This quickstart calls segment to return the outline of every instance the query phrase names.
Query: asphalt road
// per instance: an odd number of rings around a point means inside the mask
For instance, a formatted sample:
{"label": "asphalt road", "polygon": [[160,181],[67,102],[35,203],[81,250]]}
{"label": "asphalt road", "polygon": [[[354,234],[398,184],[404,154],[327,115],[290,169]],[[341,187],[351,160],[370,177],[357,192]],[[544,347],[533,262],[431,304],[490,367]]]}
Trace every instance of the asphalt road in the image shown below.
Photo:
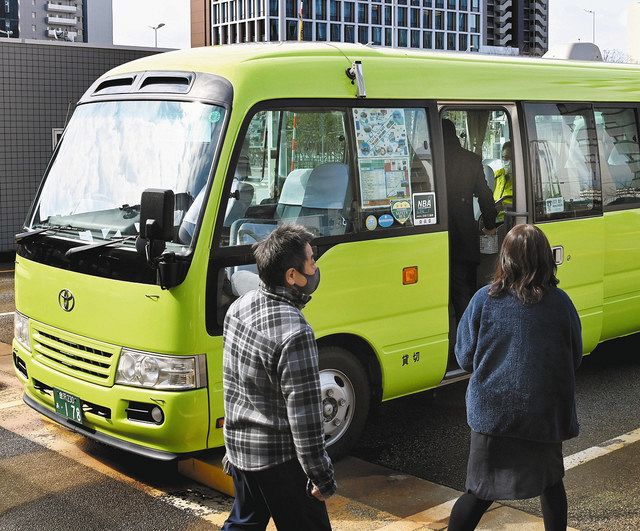
{"label": "asphalt road", "polygon": [[[80,527],[87,529],[118,528],[114,523],[122,521],[122,529],[148,528],[161,529],[215,529],[222,521],[230,506],[230,498],[180,477],[175,466],[145,460],[93,442],[43,421],[24,406],[17,405],[21,395],[11,386],[12,371],[6,370],[0,377],[0,529],[68,529]],[[464,400],[466,381],[385,403],[370,417],[363,435],[352,453],[355,457],[458,490],[464,490],[469,439]],[[640,428],[640,334],[603,344],[582,363],[577,376],[577,396],[581,435],[564,445],[565,457]],[[635,443],[567,471],[565,482],[569,499],[569,525],[587,531],[640,530],[640,483],[637,478],[640,467],[640,443]],[[0,274],[0,313],[13,311],[12,276]],[[540,514],[537,500],[509,504],[532,514]],[[7,335],[12,336],[12,315],[0,322],[0,334],[4,323]]]}
{"label": "asphalt road", "polygon": [[[469,438],[464,399],[467,382],[460,382],[439,389],[387,402],[370,419],[353,455],[378,464],[459,490],[464,490]],[[577,373],[577,400],[581,435],[564,444],[564,455],[568,456],[640,428],[640,334],[603,344],[584,360]],[[640,483],[637,478],[640,467],[640,442],[620,450],[567,471],[565,482],[569,499],[569,522],[572,527],[585,530],[640,530]],[[540,514],[538,501],[509,504],[535,514]]]}

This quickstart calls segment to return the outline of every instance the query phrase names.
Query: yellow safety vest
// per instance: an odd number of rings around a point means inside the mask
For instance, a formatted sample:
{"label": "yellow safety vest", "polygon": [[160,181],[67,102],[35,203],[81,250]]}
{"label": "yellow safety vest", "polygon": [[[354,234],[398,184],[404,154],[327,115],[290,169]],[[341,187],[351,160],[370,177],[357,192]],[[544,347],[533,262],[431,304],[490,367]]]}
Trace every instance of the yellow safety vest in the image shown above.
{"label": "yellow safety vest", "polygon": [[495,178],[493,196],[495,203],[503,198],[501,211],[498,214],[497,221],[501,222],[504,221],[504,211],[513,205],[513,179],[511,175],[507,175],[504,169],[502,168],[495,172]]}

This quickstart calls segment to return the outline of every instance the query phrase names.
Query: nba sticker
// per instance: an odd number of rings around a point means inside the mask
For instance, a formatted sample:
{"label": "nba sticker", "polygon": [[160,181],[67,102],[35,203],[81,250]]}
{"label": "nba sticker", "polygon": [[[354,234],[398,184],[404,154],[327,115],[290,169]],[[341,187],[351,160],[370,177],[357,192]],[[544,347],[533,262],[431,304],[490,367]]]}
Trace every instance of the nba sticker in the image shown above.
{"label": "nba sticker", "polygon": [[411,216],[412,209],[410,201],[405,200],[399,200],[391,203],[391,213],[396,220],[401,224],[404,224]]}
{"label": "nba sticker", "polygon": [[412,195],[413,207],[413,220],[415,226],[435,224],[437,222],[435,205],[436,205],[435,192],[429,192],[427,193],[416,193]]}
{"label": "nba sticker", "polygon": [[372,215],[368,215],[365,221],[365,225],[368,230],[371,231],[375,230],[377,228],[378,222],[376,217]]}
{"label": "nba sticker", "polygon": [[383,214],[378,218],[378,222],[381,227],[386,228],[390,227],[392,226],[394,222],[394,218],[389,214]]}

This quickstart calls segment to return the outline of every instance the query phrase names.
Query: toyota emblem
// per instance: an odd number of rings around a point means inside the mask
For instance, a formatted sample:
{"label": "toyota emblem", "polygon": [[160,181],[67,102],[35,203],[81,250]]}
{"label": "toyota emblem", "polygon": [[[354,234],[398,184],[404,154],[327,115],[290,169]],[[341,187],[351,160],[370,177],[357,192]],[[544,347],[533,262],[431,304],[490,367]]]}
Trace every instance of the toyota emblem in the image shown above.
{"label": "toyota emblem", "polygon": [[72,311],[75,305],[75,299],[72,293],[67,289],[63,289],[59,294],[58,298],[60,306],[64,311],[68,312]]}

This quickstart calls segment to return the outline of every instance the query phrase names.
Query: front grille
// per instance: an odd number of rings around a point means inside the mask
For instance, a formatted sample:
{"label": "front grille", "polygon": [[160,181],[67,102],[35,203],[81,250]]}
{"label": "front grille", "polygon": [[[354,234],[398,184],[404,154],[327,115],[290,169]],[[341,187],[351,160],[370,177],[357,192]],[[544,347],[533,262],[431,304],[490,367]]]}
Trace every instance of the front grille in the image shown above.
{"label": "front grille", "polygon": [[34,322],[32,325],[33,349],[38,360],[44,364],[58,371],[83,380],[103,385],[111,385],[113,381],[113,366],[118,349],[114,347],[48,327]]}

